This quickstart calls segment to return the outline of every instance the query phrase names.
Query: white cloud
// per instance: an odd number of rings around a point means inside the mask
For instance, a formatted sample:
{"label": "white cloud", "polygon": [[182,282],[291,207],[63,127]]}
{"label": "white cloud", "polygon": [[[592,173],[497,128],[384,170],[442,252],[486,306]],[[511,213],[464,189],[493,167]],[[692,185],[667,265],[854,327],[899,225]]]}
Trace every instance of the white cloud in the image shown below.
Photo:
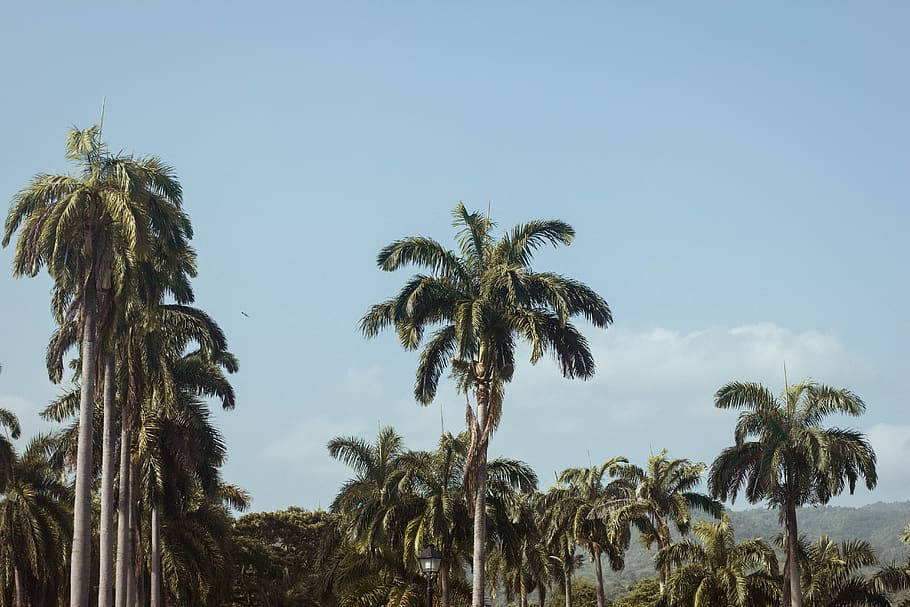
{"label": "white cloud", "polygon": [[[523,458],[534,466],[546,487],[556,470],[587,463],[588,453],[594,462],[619,454],[639,462],[658,449],[667,447],[671,454],[709,463],[721,449],[731,444],[736,413],[714,409],[713,394],[723,384],[734,379],[763,382],[777,392],[783,385],[783,365],[786,361],[790,382],[809,377],[829,384],[854,388],[874,377],[874,369],[833,332],[813,330],[797,331],[770,322],[728,328],[716,327],[685,332],[660,327],[642,330],[612,329],[605,332],[587,331],[598,366],[597,375],[588,382],[564,380],[551,360],[543,360],[537,365],[519,364],[514,383],[509,387],[502,423],[491,444],[491,454]],[[439,432],[439,405],[444,407],[446,429],[457,431],[463,427],[463,397],[456,395],[451,382],[444,382],[430,410],[416,406],[409,394],[398,393],[402,380],[399,368],[390,379],[378,365],[361,370],[348,370],[340,384],[340,399],[331,413],[309,420],[266,449],[269,459],[300,462],[312,468],[324,501],[349,472],[336,462],[329,462],[324,445],[331,436],[356,434],[372,440],[378,423],[395,426],[411,448],[431,448]],[[910,432],[906,426],[870,426],[870,436],[882,462],[881,492],[859,497],[864,501],[910,498],[902,492],[910,477],[899,465],[910,457]]]}

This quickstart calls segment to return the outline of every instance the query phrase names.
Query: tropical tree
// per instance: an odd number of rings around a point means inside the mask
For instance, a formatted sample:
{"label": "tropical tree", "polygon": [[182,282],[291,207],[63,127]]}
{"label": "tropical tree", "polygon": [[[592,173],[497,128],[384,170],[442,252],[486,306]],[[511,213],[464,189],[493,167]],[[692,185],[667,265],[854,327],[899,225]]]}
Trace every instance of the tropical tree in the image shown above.
{"label": "tropical tree", "polygon": [[[709,496],[696,491],[705,470],[704,464],[694,463],[687,459],[667,459],[665,449],[649,458],[646,470],[631,463],[619,466],[616,471],[618,477],[628,481],[632,494],[609,505],[625,509],[624,515],[634,521],[641,533],[640,537],[645,547],[650,548],[655,542],[659,550],[672,545],[671,524],[680,535],[687,535],[691,524],[691,509],[701,510],[719,519],[723,511],[722,504]],[[658,573],[661,593],[670,573],[668,569],[660,569]]]}
{"label": "tropical tree", "polygon": [[65,553],[71,533],[70,491],[62,482],[60,472],[51,462],[48,455],[52,441],[49,436],[39,435],[30,442],[20,457],[14,452],[0,500],[0,596],[12,585],[15,606],[56,604],[65,578],[66,557]]}
{"label": "tropical tree", "polygon": [[847,389],[838,389],[808,381],[787,386],[782,396],[776,399],[769,389],[757,383],[731,382],[716,392],[717,408],[742,410],[734,434],[735,444],[722,452],[713,463],[709,475],[709,487],[716,498],[734,501],[742,488],[751,504],[766,500],[770,506],[778,509],[785,529],[787,556],[783,595],[795,607],[802,607],[796,507],[806,504],[824,504],[847,488],[852,494],[860,476],[870,490],[877,484],[876,456],[865,435],[855,430],[822,427],[825,416],[836,414],[859,416],[865,411],[865,404],[857,395]]}
{"label": "tropical tree", "polygon": [[524,340],[531,346],[531,363],[536,363],[547,351],[553,354],[566,378],[590,378],[594,372],[594,361],[586,340],[568,319],[580,315],[596,327],[605,328],[613,321],[607,303],[589,287],[558,274],[533,271],[531,264],[535,250],[544,245],[571,244],[575,231],[567,224],[559,220],[533,221],[518,226],[497,241],[492,234],[494,223],[481,213],[470,213],[460,202],[454,212],[459,252],[450,251],[431,238],[411,237],[393,242],[380,252],[376,261],[383,271],[394,271],[410,263],[427,269],[428,274],[419,274],[406,283],[397,296],[374,306],[360,321],[364,335],[371,338],[387,327],[395,327],[403,348],[417,350],[427,329],[437,327],[424,347],[417,370],[415,397],[421,405],[433,401],[442,372],[451,364],[464,390],[474,390],[476,412],[468,401],[466,414],[471,440],[465,472],[466,497],[474,519],[473,556],[473,607],[484,607],[486,461],[489,438],[500,418],[504,384],[513,379],[515,341]]}
{"label": "tropical tree", "polygon": [[773,549],[761,540],[753,539],[736,544],[733,530],[728,515],[724,514],[720,522],[698,522],[693,527],[693,534],[700,542],[687,539],[659,550],[656,559],[659,568],[665,568],[670,566],[679,567],[668,580],[664,597],[670,606],[701,607],[714,607],[720,605],[731,607],[748,607],[769,606],[778,601],[777,560]]}
{"label": "tropical tree", "polygon": [[605,607],[602,557],[606,555],[613,570],[620,570],[624,564],[624,553],[630,542],[631,534],[628,521],[618,516],[619,509],[613,506],[630,494],[629,482],[619,477],[611,480],[607,476],[617,476],[621,465],[628,463],[624,457],[614,457],[600,465],[587,468],[571,468],[563,471],[558,477],[556,486],[550,490],[547,498],[549,507],[561,512],[555,516],[572,520],[572,532],[576,542],[585,548],[591,556],[595,569],[598,607]]}
{"label": "tropical tree", "polygon": [[[19,232],[14,259],[13,275],[36,275],[44,265],[56,284],[54,310],[66,310],[57,320],[62,327],[75,320],[81,347],[81,386],[79,451],[77,455],[70,586],[70,602],[74,607],[88,604],[91,529],[92,403],[98,396],[96,382],[101,357],[96,347],[100,338],[102,346],[112,328],[111,315],[112,300],[123,280],[124,260],[147,261],[155,251],[153,244],[165,242],[182,249],[192,233],[188,218],[181,209],[182,191],[170,168],[154,157],[141,158],[109,154],[101,139],[101,126],[81,130],[75,129],[69,133],[65,155],[76,163],[78,175],[38,175],[14,197],[7,219],[2,244],[7,247],[14,233]],[[111,530],[110,519],[102,522],[102,531]],[[108,602],[107,593],[102,593],[102,605]],[[107,517],[113,516],[108,506]]]}

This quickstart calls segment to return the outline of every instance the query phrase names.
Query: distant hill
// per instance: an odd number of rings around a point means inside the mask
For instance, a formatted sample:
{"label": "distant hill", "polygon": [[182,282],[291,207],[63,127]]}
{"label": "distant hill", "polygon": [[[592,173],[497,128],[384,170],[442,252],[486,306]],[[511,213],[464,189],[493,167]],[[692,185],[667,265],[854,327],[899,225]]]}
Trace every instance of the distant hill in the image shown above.
{"label": "distant hill", "polygon": [[[800,534],[811,540],[826,534],[838,540],[847,539],[862,539],[871,543],[883,563],[904,562],[910,557],[910,549],[900,541],[900,533],[910,520],[910,502],[877,503],[857,508],[831,506],[799,509],[798,516]],[[654,576],[653,561],[655,550],[645,550],[636,539],[627,553],[625,569],[619,572],[606,571],[604,576],[607,593],[611,598],[622,594],[629,585],[641,578]],[[777,512],[765,509],[730,511],[737,540],[760,537],[770,541],[781,532]],[[594,579],[593,567],[589,562],[581,573],[582,576]]]}

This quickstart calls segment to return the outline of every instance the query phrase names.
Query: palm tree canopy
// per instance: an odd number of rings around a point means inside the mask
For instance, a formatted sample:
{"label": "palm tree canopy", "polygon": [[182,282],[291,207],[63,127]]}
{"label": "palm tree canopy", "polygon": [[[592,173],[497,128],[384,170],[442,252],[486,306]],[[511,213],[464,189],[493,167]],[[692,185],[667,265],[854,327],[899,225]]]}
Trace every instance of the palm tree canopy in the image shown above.
{"label": "palm tree canopy", "polygon": [[773,549],[762,541],[755,539],[737,543],[728,515],[724,514],[720,522],[697,522],[693,528],[694,539],[687,539],[662,549],[657,553],[656,562],[660,568],[672,566],[678,567],[668,581],[666,594],[669,604],[675,606],[709,607],[719,605],[738,607],[774,604],[777,599],[777,559]]}
{"label": "palm tree canopy", "polygon": [[364,336],[371,337],[390,325],[396,329],[403,348],[418,349],[427,328],[437,328],[425,346],[418,366],[414,394],[419,403],[427,404],[433,400],[440,376],[453,359],[463,362],[478,361],[483,367],[466,369],[469,374],[492,375],[501,381],[510,381],[514,368],[514,349],[516,337],[531,345],[531,362],[536,362],[547,352],[553,353],[565,377],[589,378],[594,372],[594,362],[587,341],[568,320],[579,315],[597,327],[607,327],[613,320],[607,303],[588,286],[558,274],[536,272],[530,267],[534,252],[543,245],[569,245],[574,237],[574,230],[564,222],[556,220],[534,221],[519,225],[496,241],[492,236],[493,222],[481,213],[470,213],[460,202],[454,212],[454,225],[457,229],[458,252],[447,250],[437,241],[424,237],[412,237],[393,242],[378,254],[377,263],[384,271],[394,271],[406,265],[423,267],[429,273],[414,275],[395,297],[372,307],[360,322]]}
{"label": "palm tree canopy", "polygon": [[825,428],[821,424],[825,417],[832,414],[859,416],[865,411],[865,405],[859,397],[848,390],[834,388],[808,381],[786,387],[784,395],[777,399],[766,387],[756,383],[731,382],[716,393],[716,407],[741,409],[735,432],[735,444],[723,451],[713,463],[709,476],[709,487],[717,498],[734,500],[742,489],[751,503],[768,499],[772,505],[780,506],[790,499],[796,504],[824,504],[847,487],[852,494],[861,476],[868,489],[874,488],[877,482],[876,456],[865,435],[853,429]]}

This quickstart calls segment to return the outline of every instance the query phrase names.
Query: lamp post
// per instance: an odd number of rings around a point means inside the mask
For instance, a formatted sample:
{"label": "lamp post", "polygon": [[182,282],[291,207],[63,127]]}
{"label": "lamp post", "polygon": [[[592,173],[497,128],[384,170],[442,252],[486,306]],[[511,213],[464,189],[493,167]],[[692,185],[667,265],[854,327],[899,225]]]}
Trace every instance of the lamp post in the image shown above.
{"label": "lamp post", "polygon": [[425,548],[418,554],[417,559],[419,563],[421,574],[427,579],[426,602],[426,607],[432,607],[433,595],[433,583],[439,571],[443,555],[431,544]]}

